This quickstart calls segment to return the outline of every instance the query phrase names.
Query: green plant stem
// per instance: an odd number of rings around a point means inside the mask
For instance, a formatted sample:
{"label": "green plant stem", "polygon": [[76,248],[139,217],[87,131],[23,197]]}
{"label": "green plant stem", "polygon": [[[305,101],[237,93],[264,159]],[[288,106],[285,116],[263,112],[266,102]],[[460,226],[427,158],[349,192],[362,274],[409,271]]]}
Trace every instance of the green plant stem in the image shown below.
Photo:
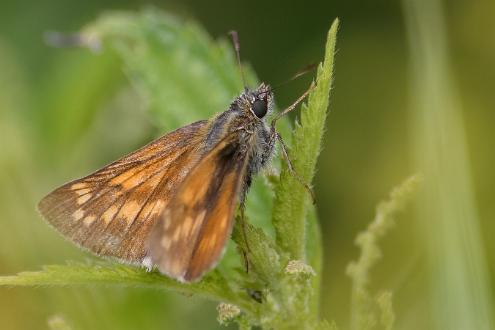
{"label": "green plant stem", "polygon": [[[296,123],[292,138],[293,142],[289,152],[295,170],[305,182],[311,183],[314,175],[317,159],[321,149],[321,144],[327,115],[333,71],[336,38],[339,22],[336,18],[329,31],[325,51],[325,60],[318,68],[316,86],[309,96],[307,103],[302,106],[300,114],[300,123]],[[277,186],[273,214],[273,223],[275,228],[277,242],[280,247],[290,255],[291,259],[306,260],[306,216],[308,208],[308,192],[290,172],[285,163],[280,176],[280,182]]]}
{"label": "green plant stem", "polygon": [[[361,253],[357,261],[351,263],[348,267],[347,272],[352,280],[351,305],[351,324],[350,329],[355,330],[360,330],[371,329],[378,321],[378,317],[375,312],[375,300],[369,290],[369,274],[371,269],[378,261],[381,257],[381,252],[377,242],[395,225],[395,217],[398,212],[402,210],[416,188],[420,180],[419,176],[412,176],[406,180],[399,186],[393,189],[388,200],[381,202],[377,208],[375,218],[369,225],[367,229],[359,234],[356,239],[356,243],[361,249]],[[393,319],[389,315],[387,319]]]}

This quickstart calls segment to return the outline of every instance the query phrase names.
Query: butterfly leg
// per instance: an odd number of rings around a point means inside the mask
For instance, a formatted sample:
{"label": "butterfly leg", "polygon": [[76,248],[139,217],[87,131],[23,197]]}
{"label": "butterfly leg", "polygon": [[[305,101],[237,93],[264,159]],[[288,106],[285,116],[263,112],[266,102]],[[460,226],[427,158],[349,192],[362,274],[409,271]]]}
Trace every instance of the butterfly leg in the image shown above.
{"label": "butterfly leg", "polygon": [[243,246],[240,248],[243,256],[246,272],[247,273],[249,273],[250,268],[250,264],[248,255],[251,251],[247,237],[246,227],[245,212],[245,206],[244,202],[242,202],[239,207],[240,211],[240,220],[241,230],[243,238],[243,240],[245,244],[245,250]]}
{"label": "butterfly leg", "polygon": [[312,84],[295,102],[285,109],[279,113],[272,119],[271,124],[271,128],[273,132],[275,129],[276,122],[282,117],[288,113],[296,109],[297,105],[303,101],[316,86],[315,84]]}
{"label": "butterfly leg", "polygon": [[289,171],[296,179],[307,191],[311,197],[313,204],[317,203],[316,202],[316,198],[314,192],[311,188],[304,180],[294,169],[292,162],[288,154],[287,147],[284,142],[282,138],[278,132],[274,131],[273,133],[275,137],[275,138],[280,144],[282,152],[282,154],[287,163]]}

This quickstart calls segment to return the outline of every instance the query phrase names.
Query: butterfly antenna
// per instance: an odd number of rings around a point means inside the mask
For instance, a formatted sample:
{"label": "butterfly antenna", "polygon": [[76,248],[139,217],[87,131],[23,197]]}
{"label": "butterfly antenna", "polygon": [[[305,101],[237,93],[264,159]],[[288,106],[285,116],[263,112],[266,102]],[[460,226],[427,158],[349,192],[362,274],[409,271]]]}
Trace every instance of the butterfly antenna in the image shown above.
{"label": "butterfly antenna", "polygon": [[240,44],[237,31],[234,30],[229,32],[230,37],[231,36],[234,48],[236,55],[238,65],[242,81],[245,89],[247,89],[247,86],[242,66],[240,56]]}
{"label": "butterfly antenna", "polygon": [[298,104],[302,102],[316,86],[314,83],[295,101],[295,102],[276,115],[272,120],[271,125],[273,130],[275,130],[275,125],[278,120],[282,117],[296,108]]}
{"label": "butterfly antenna", "polygon": [[285,81],[274,86],[272,89],[273,90],[277,89],[282,86],[286,85],[286,84],[291,82],[304,75],[313,71],[317,68],[317,63],[313,63],[306,66],[295,73],[292,77]]}

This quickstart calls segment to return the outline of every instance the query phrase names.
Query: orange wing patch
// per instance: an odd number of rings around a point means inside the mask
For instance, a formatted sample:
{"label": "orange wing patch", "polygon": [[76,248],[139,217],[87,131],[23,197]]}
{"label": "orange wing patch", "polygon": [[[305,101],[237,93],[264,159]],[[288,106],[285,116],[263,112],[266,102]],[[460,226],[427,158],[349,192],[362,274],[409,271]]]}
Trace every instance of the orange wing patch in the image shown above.
{"label": "orange wing patch", "polygon": [[231,232],[233,217],[240,187],[244,176],[246,157],[239,152],[234,136],[230,136],[218,143],[190,172],[167,207],[161,219],[156,225],[150,236],[149,246],[152,263],[157,265],[160,271],[174,278],[184,281],[195,281],[205,272],[215,265],[219,259]]}

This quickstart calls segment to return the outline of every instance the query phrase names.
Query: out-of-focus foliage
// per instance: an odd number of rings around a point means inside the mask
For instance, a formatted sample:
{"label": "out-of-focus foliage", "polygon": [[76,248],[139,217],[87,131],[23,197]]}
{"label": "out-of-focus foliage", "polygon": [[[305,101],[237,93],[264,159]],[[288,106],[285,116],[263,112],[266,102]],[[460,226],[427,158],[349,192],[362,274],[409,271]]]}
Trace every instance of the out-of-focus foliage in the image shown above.
{"label": "out-of-focus foliage", "polygon": [[[212,36],[224,38],[230,29],[240,31],[242,60],[250,63],[262,80],[274,84],[284,81],[300,68],[321,59],[323,45],[330,22],[337,16],[341,19],[331,114],[327,120],[325,141],[314,184],[318,202],[316,211],[321,222],[324,258],[321,297],[321,314],[344,329],[349,327],[351,281],[345,274],[346,265],[360,254],[353,241],[372,216],[376,203],[401,179],[417,171],[423,145],[434,141],[414,124],[414,99],[424,92],[408,83],[415,73],[422,78],[421,87],[432,92],[438,84],[431,79],[438,62],[418,62],[416,46],[409,47],[410,33],[406,31],[402,3],[395,1],[310,1],[289,3],[282,1],[222,1],[171,0],[166,3],[150,1],[160,7],[201,23]],[[90,257],[62,239],[41,221],[33,207],[41,196],[65,180],[83,175],[136,148],[162,133],[144,111],[147,105],[139,87],[130,86],[116,54],[105,52],[96,55],[82,49],[53,49],[42,42],[43,33],[50,30],[66,32],[76,31],[108,9],[140,9],[142,2],[130,0],[118,1],[45,2],[7,0],[0,3],[0,271],[4,275],[70,260],[80,260]],[[445,2],[437,8],[445,24],[430,15],[432,11],[419,8],[418,21],[433,20],[426,35],[437,38],[438,28],[445,29],[433,44],[442,46],[442,58],[448,61],[446,81],[455,86],[447,91],[455,100],[465,152],[447,151],[440,142],[437,155],[448,160],[440,164],[447,180],[441,179],[443,204],[432,201],[434,207],[454,212],[466,202],[475,208],[481,232],[475,243],[481,251],[474,259],[488,265],[479,278],[486,278],[483,296],[494,295],[495,256],[493,188],[495,184],[493,141],[495,116],[493,92],[495,47],[493,14],[495,3],[490,0]],[[205,329],[218,329],[215,306],[200,300],[151,290],[120,288],[62,288],[36,289],[3,289],[0,295],[0,320],[6,329],[48,329],[61,324],[80,329],[194,329],[200,324]],[[444,281],[434,281],[434,266],[442,269],[442,264],[427,258],[431,238],[438,232],[437,217],[415,219],[414,214],[408,212],[403,215],[395,229],[382,240],[382,258],[372,270],[370,291],[384,289],[392,292],[396,329],[432,329],[440,318],[472,317],[470,306],[460,313],[441,303],[432,308],[432,292],[436,292],[436,301],[456,301],[461,308],[466,301],[440,293],[463,294],[466,290],[446,290],[457,277]],[[276,89],[277,104],[282,107],[293,101],[310,84],[308,77]],[[438,255],[454,260],[472,250],[472,240],[461,240],[470,244],[436,245]],[[454,154],[470,165],[461,177],[445,170]],[[454,132],[451,121],[437,117],[436,122],[446,126],[433,132]],[[468,175],[470,202],[460,180]],[[390,301],[386,296],[377,302],[385,312]],[[207,117],[221,109],[205,109]],[[450,229],[450,216],[443,223]],[[424,190],[430,185],[426,174]],[[447,240],[452,231],[443,231]],[[465,237],[460,229],[456,237]]]}
{"label": "out-of-focus foliage", "polygon": [[424,170],[426,182],[423,197],[419,204],[418,221],[422,225],[430,270],[428,275],[433,286],[430,293],[435,326],[439,328],[480,329],[493,329],[495,325],[495,306],[488,278],[488,267],[480,230],[480,222],[472,188],[471,168],[468,159],[464,124],[461,104],[456,93],[456,85],[452,80],[449,70],[450,62],[444,42],[445,38],[445,28],[439,1],[404,0],[407,26],[410,37],[410,47],[413,53],[411,69],[411,99],[410,115],[415,138],[413,144],[417,166]]}
{"label": "out-of-focus foliage", "polygon": [[[384,237],[395,224],[397,213],[404,210],[406,202],[412,197],[412,193],[416,190],[420,179],[416,175],[405,181],[391,192],[389,199],[380,203],[377,208],[375,217],[366,230],[360,233],[356,239],[356,244],[361,248],[361,253],[357,261],[350,263],[347,269],[347,274],[352,278],[351,305],[351,329],[356,330],[366,330],[376,328],[392,329],[395,317],[392,309],[391,300],[392,293],[388,292],[382,292],[375,298],[369,289],[372,282],[370,278],[370,273],[373,266],[378,262],[382,255],[380,248],[378,246],[378,241]],[[378,311],[381,311],[381,317],[378,316]]]}

